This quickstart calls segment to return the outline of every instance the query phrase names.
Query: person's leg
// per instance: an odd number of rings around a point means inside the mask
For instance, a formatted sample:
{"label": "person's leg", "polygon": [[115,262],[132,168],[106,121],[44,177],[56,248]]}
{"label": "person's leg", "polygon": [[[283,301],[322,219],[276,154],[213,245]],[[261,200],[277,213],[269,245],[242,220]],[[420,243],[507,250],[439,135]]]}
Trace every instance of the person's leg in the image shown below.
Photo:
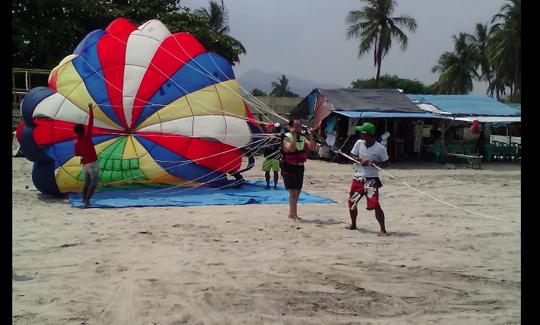
{"label": "person's leg", "polygon": [[355,179],[352,179],[351,186],[349,191],[348,208],[351,220],[351,224],[345,227],[346,229],[351,230],[357,229],[356,223],[358,212],[357,205],[359,201],[363,196],[365,192],[364,191],[364,183]]}
{"label": "person's leg", "polygon": [[279,175],[277,171],[274,171],[274,188],[277,188],[278,178],[279,180]]}
{"label": "person's leg", "polygon": [[289,189],[289,213],[288,217],[293,219],[295,218],[296,210],[295,200],[294,198],[295,194],[295,190],[293,189]]}
{"label": "person's leg", "polygon": [[88,199],[87,201],[88,192],[91,180],[91,175],[87,169],[83,165],[84,181],[83,189],[82,196],[83,196],[82,201],[85,207],[88,205]]}
{"label": "person's leg", "polygon": [[379,235],[386,235],[387,233],[385,226],[384,213],[381,207],[379,205],[375,210],[375,216],[380,226],[380,230]]}
{"label": "person's leg", "polygon": [[300,190],[294,190],[294,217],[298,222],[298,220],[302,220],[298,215],[298,201],[300,193]]}
{"label": "person's leg", "polygon": [[367,196],[367,210],[375,210],[375,215],[376,219],[379,223],[380,229],[379,235],[386,235],[387,233],[385,227],[384,213],[379,203],[379,192],[378,185],[372,183],[367,190],[368,191]]}
{"label": "person's leg", "polygon": [[349,212],[351,220],[351,224],[347,226],[346,225],[346,229],[351,230],[357,229],[356,224],[356,222],[358,211],[356,207],[353,202],[352,203],[351,198],[354,193],[350,193],[348,201]]}
{"label": "person's leg", "polygon": [[97,187],[97,183],[90,185],[88,190],[87,197],[87,205],[89,205],[90,204],[90,200],[95,191],[95,190]]}
{"label": "person's leg", "polygon": [[266,187],[267,188],[271,187],[270,186],[270,173],[269,171],[265,171],[265,175],[266,183],[267,184]]}
{"label": "person's leg", "polygon": [[82,197],[82,201],[85,206],[88,204],[88,200],[87,199],[90,182],[88,178],[86,177],[85,176],[85,180],[83,188]]}
{"label": "person's leg", "polygon": [[86,195],[86,206],[90,205],[90,200],[96,189],[98,185],[99,181],[99,168],[97,164],[98,163],[95,163],[88,167],[88,179],[89,179],[87,192]]}

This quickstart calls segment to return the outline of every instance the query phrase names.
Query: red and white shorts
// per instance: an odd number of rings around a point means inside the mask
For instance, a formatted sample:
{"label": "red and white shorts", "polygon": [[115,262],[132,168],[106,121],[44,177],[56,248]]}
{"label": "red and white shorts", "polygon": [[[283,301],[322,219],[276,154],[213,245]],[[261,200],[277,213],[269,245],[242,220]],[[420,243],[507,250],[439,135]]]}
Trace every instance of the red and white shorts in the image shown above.
{"label": "red and white shorts", "polygon": [[366,195],[367,205],[366,210],[372,210],[380,207],[379,200],[379,188],[382,187],[382,183],[378,177],[371,178],[355,177],[352,181],[351,187],[349,193],[349,198],[348,203],[349,209],[354,210],[362,197]]}

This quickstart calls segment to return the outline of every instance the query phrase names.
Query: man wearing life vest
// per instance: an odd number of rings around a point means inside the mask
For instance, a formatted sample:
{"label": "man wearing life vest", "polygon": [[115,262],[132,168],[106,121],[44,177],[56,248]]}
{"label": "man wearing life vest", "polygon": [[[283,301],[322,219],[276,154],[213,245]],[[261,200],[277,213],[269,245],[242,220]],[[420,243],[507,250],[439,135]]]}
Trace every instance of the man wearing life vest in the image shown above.
{"label": "man wearing life vest", "polygon": [[294,118],[289,121],[289,132],[285,133],[283,137],[282,144],[281,173],[284,183],[285,188],[289,191],[289,218],[297,221],[302,219],[298,217],[297,210],[297,204],[303,183],[304,169],[305,171],[304,163],[306,162],[308,150],[316,151],[318,147],[317,143],[311,140],[311,128],[307,133],[307,137],[302,134],[302,124],[300,118]]}
{"label": "man wearing life vest", "polygon": [[379,202],[379,189],[382,185],[379,176],[379,172],[377,168],[386,167],[389,159],[386,148],[378,142],[374,140],[375,128],[373,124],[365,122],[360,126],[356,127],[356,131],[360,133],[360,140],[357,141],[351,151],[351,155],[362,164],[356,164],[356,173],[353,179],[349,193],[348,207],[351,219],[351,224],[345,228],[352,230],[356,229],[356,220],[358,212],[357,205],[362,196],[366,196],[367,205],[366,210],[375,210],[375,216],[380,226],[380,230],[379,235],[387,235],[385,226],[384,213]]}

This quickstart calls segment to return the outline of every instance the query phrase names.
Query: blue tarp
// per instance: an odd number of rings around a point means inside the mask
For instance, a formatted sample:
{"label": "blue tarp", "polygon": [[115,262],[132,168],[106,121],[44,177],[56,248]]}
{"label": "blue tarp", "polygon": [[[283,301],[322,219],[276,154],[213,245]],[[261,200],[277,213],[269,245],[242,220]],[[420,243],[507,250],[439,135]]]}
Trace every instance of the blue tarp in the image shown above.
{"label": "blue tarp", "polygon": [[487,96],[459,95],[413,95],[409,94],[408,96],[411,100],[426,104],[430,104],[443,111],[458,115],[491,116],[521,116],[521,111]]}
{"label": "blue tarp", "polygon": [[341,111],[335,110],[334,113],[340,114],[352,118],[428,118],[441,119],[441,116],[426,112],[427,113],[413,113],[391,112],[380,112],[358,111]]}
{"label": "blue tarp", "polygon": [[[272,187],[269,189],[265,189],[266,181],[247,181],[239,188],[219,189],[206,187],[186,188],[169,188],[165,189],[151,188],[140,188],[125,190],[111,190],[96,192],[91,199],[91,208],[97,208],[149,207],[152,206],[191,206],[224,205],[265,204],[288,204],[288,192],[280,184],[275,191]],[[333,200],[304,192],[300,192],[299,203],[336,203]],[[82,195],[79,193],[69,195],[69,201],[73,207],[82,208]]]}

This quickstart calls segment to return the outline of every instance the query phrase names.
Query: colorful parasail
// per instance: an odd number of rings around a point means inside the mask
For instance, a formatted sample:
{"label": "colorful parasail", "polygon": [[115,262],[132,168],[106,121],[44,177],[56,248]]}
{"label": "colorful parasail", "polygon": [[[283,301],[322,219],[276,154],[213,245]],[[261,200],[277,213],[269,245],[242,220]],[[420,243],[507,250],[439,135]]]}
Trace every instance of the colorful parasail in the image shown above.
{"label": "colorful parasail", "polygon": [[88,103],[95,103],[93,138],[100,170],[100,185],[115,187],[150,185],[170,185],[193,186],[205,184],[215,187],[226,187],[241,183],[242,159],[257,133],[261,131],[242,97],[230,63],[218,54],[208,52],[192,34],[182,32],[173,34],[158,20],[151,20],[138,27],[123,18],[117,18],[104,30],[96,30],[87,35],[70,55],[65,58],[51,71],[47,87],[35,87],[24,98],[21,104],[23,120],[17,129],[17,136],[24,156],[34,162],[32,176],[35,187],[43,193],[55,194],[81,191],[84,184],[80,157],[74,156],[75,124],[88,124]]}

